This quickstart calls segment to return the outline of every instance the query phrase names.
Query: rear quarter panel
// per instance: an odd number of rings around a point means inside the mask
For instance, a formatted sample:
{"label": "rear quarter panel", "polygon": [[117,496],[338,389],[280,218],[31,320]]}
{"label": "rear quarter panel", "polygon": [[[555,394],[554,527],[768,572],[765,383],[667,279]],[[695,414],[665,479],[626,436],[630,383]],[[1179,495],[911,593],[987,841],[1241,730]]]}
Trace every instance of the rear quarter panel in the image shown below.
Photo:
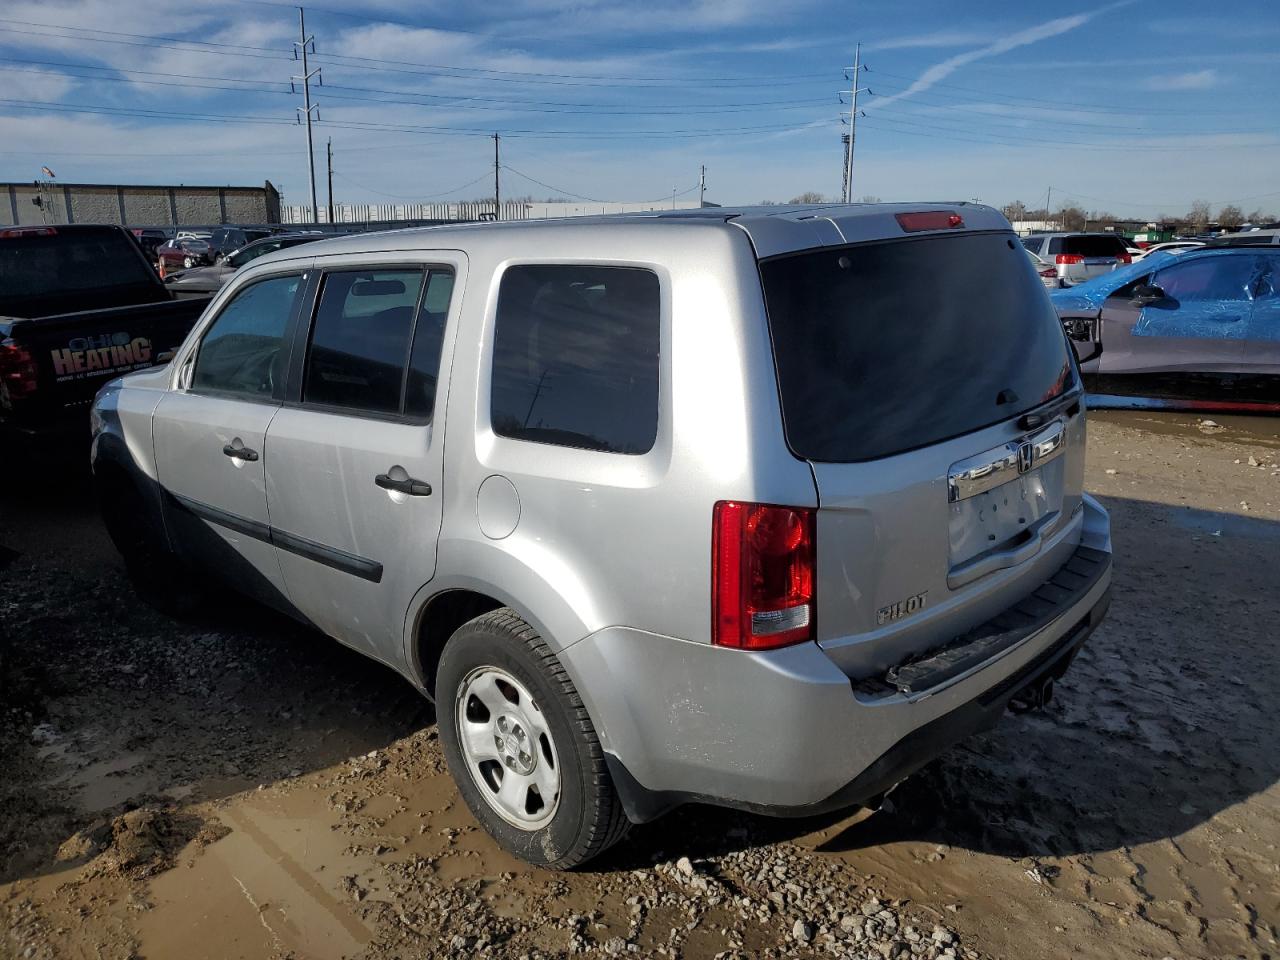
{"label": "rear quarter panel", "polygon": [[[816,501],[811,472],[785,446],[755,257],[745,234],[721,224],[667,226],[650,223],[635,226],[595,225],[543,234],[527,256],[512,256],[512,246],[470,248],[471,272],[453,364],[446,427],[445,499],[437,578],[419,600],[455,586],[489,592],[523,613],[557,650],[607,626],[619,625],[705,643],[710,640],[711,526],[713,504],[720,499],[744,499],[812,506]],[[655,447],[639,456],[595,452],[501,437],[492,430],[489,405],[494,321],[501,273],[512,264],[558,262],[633,266],[654,270],[661,284],[659,422]],[[478,488],[494,475],[507,478],[517,490],[520,518],[513,533],[499,540],[484,536],[477,523]]]}

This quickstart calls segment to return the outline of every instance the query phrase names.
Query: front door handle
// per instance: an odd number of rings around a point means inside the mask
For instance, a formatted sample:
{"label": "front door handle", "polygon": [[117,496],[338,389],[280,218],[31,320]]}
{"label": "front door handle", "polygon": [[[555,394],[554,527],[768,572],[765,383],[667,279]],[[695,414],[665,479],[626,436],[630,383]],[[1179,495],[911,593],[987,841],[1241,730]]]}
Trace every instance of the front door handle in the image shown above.
{"label": "front door handle", "polygon": [[375,477],[375,483],[381,488],[414,496],[429,496],[433,492],[429,483],[411,478],[399,479],[393,478],[383,472]]}
{"label": "front door handle", "polygon": [[232,444],[225,444],[222,451],[226,456],[250,462],[258,461],[259,455],[257,452],[242,445],[237,446]]}

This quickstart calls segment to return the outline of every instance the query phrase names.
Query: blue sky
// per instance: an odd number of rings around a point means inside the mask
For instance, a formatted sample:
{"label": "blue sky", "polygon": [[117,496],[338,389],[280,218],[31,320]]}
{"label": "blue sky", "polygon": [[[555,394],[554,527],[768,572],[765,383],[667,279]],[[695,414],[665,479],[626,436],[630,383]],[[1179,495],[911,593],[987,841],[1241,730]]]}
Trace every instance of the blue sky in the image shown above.
{"label": "blue sky", "polygon": [[[975,198],[997,205],[1019,199],[1036,207],[1053,186],[1053,200],[1134,217],[1185,212],[1194,198],[1280,212],[1280,4],[1273,0],[1156,0],[1076,5],[934,0],[616,2],[525,0],[478,4],[392,0],[320,0],[306,11],[325,85],[314,88],[320,119],[315,130],[322,202],[324,141],[333,138],[338,201],[383,203],[472,199],[491,195],[492,131],[502,133],[503,194],[638,201],[691,192],[705,163],[709,198],[723,204],[787,199],[809,189],[833,196],[840,190],[842,91],[858,40],[869,71],[862,76],[853,195],[886,199]],[[298,11],[274,0],[147,3],[118,0],[7,0],[0,8],[0,180],[32,180],[47,163],[63,181],[250,184],[269,179],[284,188],[287,203],[306,202],[305,133],[293,123],[301,98],[290,91]]]}

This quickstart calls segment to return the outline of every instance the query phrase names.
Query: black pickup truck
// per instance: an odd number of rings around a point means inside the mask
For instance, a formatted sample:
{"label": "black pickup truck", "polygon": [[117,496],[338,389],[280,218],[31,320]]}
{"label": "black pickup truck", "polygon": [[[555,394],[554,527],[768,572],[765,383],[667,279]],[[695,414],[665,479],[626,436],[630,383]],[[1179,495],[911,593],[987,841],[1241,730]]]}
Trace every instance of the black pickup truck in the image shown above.
{"label": "black pickup truck", "polygon": [[30,437],[88,436],[88,410],[100,386],[118,375],[168,361],[210,299],[173,299],[132,236],[121,227],[102,225],[68,225],[64,226],[0,228],[0,433]]}

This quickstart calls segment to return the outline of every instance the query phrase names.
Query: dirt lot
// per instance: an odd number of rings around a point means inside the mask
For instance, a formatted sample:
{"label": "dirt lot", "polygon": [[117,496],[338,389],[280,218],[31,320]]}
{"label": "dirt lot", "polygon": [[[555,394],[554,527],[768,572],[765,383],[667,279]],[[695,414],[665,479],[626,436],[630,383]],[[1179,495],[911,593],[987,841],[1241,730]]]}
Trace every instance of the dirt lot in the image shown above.
{"label": "dirt lot", "polygon": [[641,829],[590,871],[563,876],[530,869],[503,855],[474,824],[444,771],[430,706],[392,673],[284,620],[229,598],[197,621],[177,623],[138,604],[105,537],[84,483],[38,475],[0,479],[0,706],[0,958],[553,956],[573,952],[673,956],[1280,957],[1280,642],[1280,437],[1275,420],[1200,422],[1193,415],[1096,414],[1091,424],[1088,486],[1112,509],[1117,562],[1113,610],[1042,713],[1009,717],[999,729],[957,748],[898,788],[885,811],[785,822],[691,807]]}

